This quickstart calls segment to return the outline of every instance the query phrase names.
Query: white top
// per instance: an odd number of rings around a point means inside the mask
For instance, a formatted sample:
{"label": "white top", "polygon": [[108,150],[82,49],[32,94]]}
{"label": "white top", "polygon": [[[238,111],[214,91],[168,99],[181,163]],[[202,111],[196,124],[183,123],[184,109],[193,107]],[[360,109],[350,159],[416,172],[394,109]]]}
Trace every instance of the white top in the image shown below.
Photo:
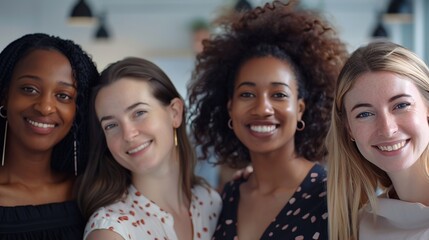
{"label": "white top", "polygon": [[[159,239],[178,240],[174,228],[174,220],[172,216],[154,203],[145,197],[132,185],[128,188],[128,194],[124,200],[99,209],[91,216],[86,226],[84,233],[84,240],[91,231],[98,229],[109,229],[117,233],[127,240],[132,239],[138,240],[143,239]],[[195,186],[192,190],[192,196],[190,208],[190,215],[193,226],[193,239],[210,239],[215,229],[222,204],[222,201],[218,193],[214,190],[199,186]]]}
{"label": "white top", "polygon": [[419,203],[412,203],[399,200],[383,198],[378,198],[378,209],[375,222],[374,221],[374,216],[369,206],[364,209],[361,213],[361,216],[359,230],[359,239],[364,240],[424,240],[429,240],[429,207]]}

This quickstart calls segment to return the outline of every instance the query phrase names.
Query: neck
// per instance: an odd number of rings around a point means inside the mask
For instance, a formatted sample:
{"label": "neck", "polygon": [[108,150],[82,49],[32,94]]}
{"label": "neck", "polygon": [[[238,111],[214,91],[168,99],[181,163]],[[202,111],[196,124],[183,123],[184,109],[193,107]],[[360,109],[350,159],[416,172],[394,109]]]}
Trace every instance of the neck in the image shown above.
{"label": "neck", "polygon": [[428,192],[429,186],[429,177],[426,172],[424,165],[422,161],[417,161],[415,164],[406,170],[399,172],[392,173],[388,173],[393,185],[396,192],[400,200],[404,201],[411,202],[421,203],[429,207],[429,196]]}
{"label": "neck", "polygon": [[269,157],[251,155],[251,157],[254,170],[253,174],[249,178],[249,183],[255,187],[260,189],[263,191],[271,191],[280,188],[286,188],[295,189],[303,180],[314,163],[300,157],[296,157],[295,153],[287,155],[281,154]]}
{"label": "neck", "polygon": [[30,151],[18,146],[18,144],[11,144],[13,143],[7,145],[4,162],[4,166],[1,167],[3,173],[5,172],[4,176],[14,177],[20,181],[25,182],[32,184],[35,184],[46,181],[51,181],[54,174],[50,166],[51,162],[51,158],[52,150],[42,152],[38,152]]}
{"label": "neck", "polygon": [[154,202],[160,207],[170,213],[180,212],[185,206],[187,211],[189,208],[189,201],[186,197],[180,184],[180,180],[179,161],[174,161],[165,164],[169,166],[164,166],[163,169],[154,173],[143,174],[141,175],[133,174],[132,178],[132,182],[137,189],[147,198]]}

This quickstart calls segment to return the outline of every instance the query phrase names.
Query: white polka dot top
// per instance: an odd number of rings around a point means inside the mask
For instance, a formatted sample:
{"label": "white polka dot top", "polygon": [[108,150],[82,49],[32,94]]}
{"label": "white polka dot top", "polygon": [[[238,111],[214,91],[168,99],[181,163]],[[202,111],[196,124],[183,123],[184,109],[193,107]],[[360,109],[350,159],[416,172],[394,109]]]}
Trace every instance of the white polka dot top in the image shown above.
{"label": "white polka dot top", "polygon": [[[178,240],[174,228],[174,219],[170,214],[145,197],[132,185],[128,188],[128,193],[125,199],[111,205],[98,209],[90,218],[86,226],[84,234],[84,240],[91,231],[98,229],[108,229],[117,233],[127,240],[132,239],[137,240],[141,239],[150,240]],[[190,216],[192,220],[194,235],[193,239],[210,239],[215,229],[222,203],[220,196],[215,190],[210,189],[200,186],[195,186],[192,190],[192,196],[190,210]]]}

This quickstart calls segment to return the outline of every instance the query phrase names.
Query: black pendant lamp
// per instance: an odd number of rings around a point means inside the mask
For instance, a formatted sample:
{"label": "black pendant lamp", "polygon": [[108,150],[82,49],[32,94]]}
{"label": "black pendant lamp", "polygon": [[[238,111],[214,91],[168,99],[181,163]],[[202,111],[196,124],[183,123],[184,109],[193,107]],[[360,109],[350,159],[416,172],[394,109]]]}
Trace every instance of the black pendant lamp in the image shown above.
{"label": "black pendant lamp", "polygon": [[96,18],[94,17],[90,8],[87,3],[83,0],[79,0],[76,4],[72,9],[69,19],[69,23],[73,24],[84,25],[92,25],[96,22]]}
{"label": "black pendant lamp", "polygon": [[234,10],[238,12],[247,11],[252,9],[252,5],[246,0],[238,0],[235,6],[234,5]]}

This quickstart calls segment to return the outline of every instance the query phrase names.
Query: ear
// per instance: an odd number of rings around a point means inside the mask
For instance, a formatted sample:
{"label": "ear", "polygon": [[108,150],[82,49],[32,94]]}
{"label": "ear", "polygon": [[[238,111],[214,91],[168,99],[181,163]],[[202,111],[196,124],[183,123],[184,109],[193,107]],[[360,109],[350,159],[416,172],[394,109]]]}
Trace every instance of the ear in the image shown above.
{"label": "ear", "polygon": [[297,110],[298,108],[298,120],[301,120],[305,110],[305,103],[303,99],[298,99],[297,106],[298,104]]}
{"label": "ear", "polygon": [[233,100],[229,99],[227,104],[226,105],[227,110],[228,108],[228,113],[231,118],[231,106],[232,102],[231,101]]}
{"label": "ear", "polygon": [[169,106],[169,110],[173,125],[174,128],[178,128],[181,124],[183,120],[182,117],[183,119],[184,104],[182,100],[178,98],[173,98],[175,99],[172,99]]}

